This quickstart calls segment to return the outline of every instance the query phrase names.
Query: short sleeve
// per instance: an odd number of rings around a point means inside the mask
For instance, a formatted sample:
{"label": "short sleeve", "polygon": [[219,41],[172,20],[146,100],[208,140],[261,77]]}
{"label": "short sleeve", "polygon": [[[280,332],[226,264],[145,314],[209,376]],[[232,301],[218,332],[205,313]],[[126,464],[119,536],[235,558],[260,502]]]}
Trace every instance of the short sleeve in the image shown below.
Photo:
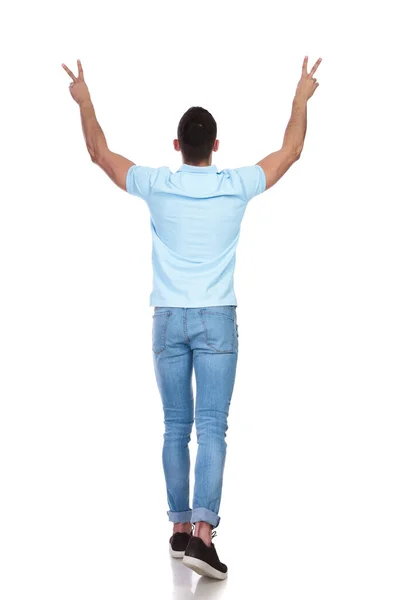
{"label": "short sleeve", "polygon": [[126,181],[126,191],[130,194],[137,196],[147,201],[149,197],[155,178],[157,171],[157,169],[149,167],[134,165],[132,165],[127,172]]}
{"label": "short sleeve", "polygon": [[244,197],[246,202],[250,201],[254,197],[262,193],[266,190],[266,179],[264,171],[261,166],[256,164],[256,165],[241,167],[233,170],[236,174],[241,184]]}

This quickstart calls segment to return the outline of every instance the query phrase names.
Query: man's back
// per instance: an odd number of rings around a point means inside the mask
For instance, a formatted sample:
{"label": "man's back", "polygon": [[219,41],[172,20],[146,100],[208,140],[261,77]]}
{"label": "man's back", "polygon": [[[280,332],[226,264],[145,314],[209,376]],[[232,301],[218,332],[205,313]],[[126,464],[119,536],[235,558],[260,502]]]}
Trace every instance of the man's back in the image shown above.
{"label": "man's back", "polygon": [[219,171],[215,165],[205,166],[195,166],[184,164],[174,173],[167,167],[151,168],[134,165],[128,171],[126,182],[127,191],[144,199],[150,209],[153,250],[153,288],[150,298],[150,306],[195,307],[237,304],[233,283],[236,253],[241,223],[247,204],[251,198],[265,191],[266,181],[264,172],[259,165]]}

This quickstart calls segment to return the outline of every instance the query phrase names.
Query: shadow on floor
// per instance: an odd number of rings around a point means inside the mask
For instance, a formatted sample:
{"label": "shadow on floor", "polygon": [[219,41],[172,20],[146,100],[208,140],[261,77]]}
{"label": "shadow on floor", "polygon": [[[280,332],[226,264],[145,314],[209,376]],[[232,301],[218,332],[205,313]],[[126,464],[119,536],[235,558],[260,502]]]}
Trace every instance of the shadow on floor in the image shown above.
{"label": "shadow on floor", "polygon": [[173,580],[173,587],[171,600],[191,600],[195,598],[206,598],[210,600],[218,600],[223,598],[224,591],[228,580],[219,581],[206,577],[200,577],[190,569],[183,564],[181,559],[175,559],[170,557]]}

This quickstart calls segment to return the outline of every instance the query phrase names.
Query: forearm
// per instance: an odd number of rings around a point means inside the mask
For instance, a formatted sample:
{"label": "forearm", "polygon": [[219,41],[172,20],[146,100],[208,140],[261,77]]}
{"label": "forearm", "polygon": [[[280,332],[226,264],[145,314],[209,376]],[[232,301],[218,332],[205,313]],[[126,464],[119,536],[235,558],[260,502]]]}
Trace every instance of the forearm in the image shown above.
{"label": "forearm", "polygon": [[97,120],[93,105],[90,99],[83,102],[80,106],[80,110],[82,126],[84,136],[87,148],[93,162],[95,162],[108,148],[105,136]]}
{"label": "forearm", "polygon": [[284,147],[293,152],[298,156],[300,156],[304,143],[307,127],[307,100],[301,96],[295,95],[292,106],[292,113],[284,135],[283,146]]}

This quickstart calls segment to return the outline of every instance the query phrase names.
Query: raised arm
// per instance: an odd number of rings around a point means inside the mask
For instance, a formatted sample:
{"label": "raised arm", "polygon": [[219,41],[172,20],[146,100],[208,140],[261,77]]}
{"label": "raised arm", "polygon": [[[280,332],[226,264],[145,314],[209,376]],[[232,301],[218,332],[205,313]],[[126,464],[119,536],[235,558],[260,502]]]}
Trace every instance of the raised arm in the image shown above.
{"label": "raised arm", "polygon": [[93,162],[102,168],[109,177],[122,189],[126,192],[126,179],[128,170],[135,163],[124,157],[109,150],[105,136],[97,120],[87,85],[84,79],[83,68],[80,60],[78,60],[78,78],[63,63],[63,67],[73,80],[69,86],[72,97],[79,104],[83,132],[87,148]]}
{"label": "raised arm", "polygon": [[302,75],[297,87],[294,99],[293,99],[291,116],[285,131],[283,143],[281,149],[270,154],[256,164],[261,166],[265,174],[266,180],[266,190],[271,187],[287,172],[291,165],[299,159],[304,145],[304,141],[307,127],[307,103],[319,85],[313,76],[322,60],[320,57],[308,74],[307,69],[308,57],[306,56],[303,62]]}

